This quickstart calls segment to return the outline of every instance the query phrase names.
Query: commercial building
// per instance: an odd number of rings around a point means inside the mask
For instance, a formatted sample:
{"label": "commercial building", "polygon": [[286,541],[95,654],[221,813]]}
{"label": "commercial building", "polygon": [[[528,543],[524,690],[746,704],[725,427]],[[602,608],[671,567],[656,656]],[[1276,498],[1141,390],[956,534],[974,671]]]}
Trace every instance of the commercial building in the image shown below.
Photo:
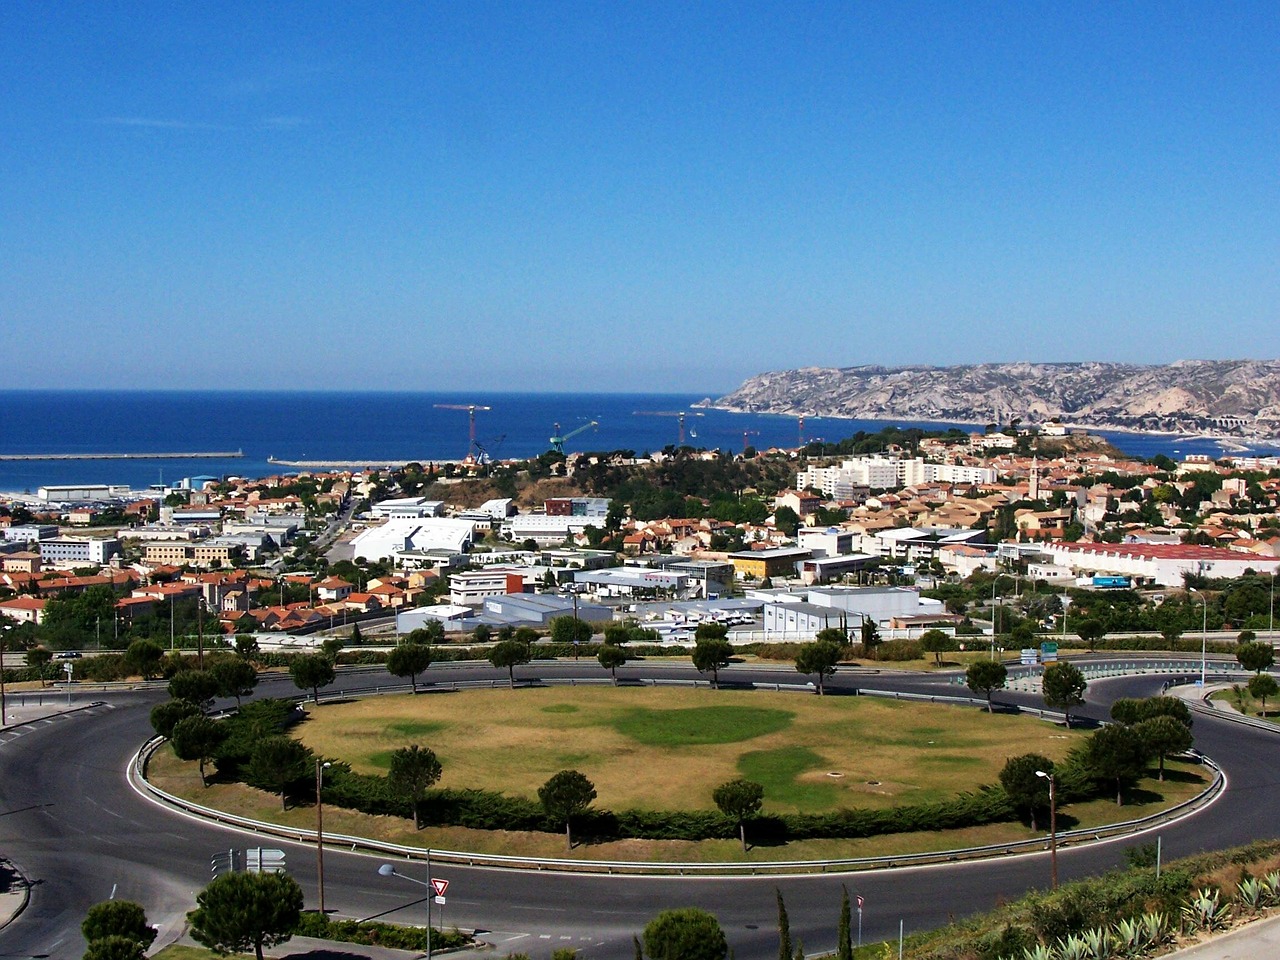
{"label": "commercial building", "polygon": [[42,563],[51,564],[105,564],[120,553],[120,541],[115,538],[57,538],[38,541]]}
{"label": "commercial building", "polygon": [[478,607],[489,597],[523,593],[526,588],[526,574],[530,568],[489,567],[482,570],[465,571],[449,575],[449,603],[459,606]]}
{"label": "commercial building", "polygon": [[127,497],[131,492],[128,485],[87,484],[89,485],[54,485],[40,486],[37,491],[37,496],[44,501],[61,503],[85,501],[96,501],[120,499]]}
{"label": "commercial building", "polygon": [[611,503],[609,498],[569,497],[565,498],[549,498],[544,501],[544,513],[548,516],[596,517],[601,518],[606,517]]}
{"label": "commercial building", "polygon": [[760,580],[777,577],[792,577],[796,575],[799,562],[812,558],[812,553],[809,549],[783,547],[761,550],[747,551],[729,554],[728,559],[733,565],[738,577]]}
{"label": "commercial building", "polygon": [[429,500],[423,497],[390,498],[372,505],[370,513],[374,518],[421,518],[442,516],[444,512],[444,502]]}
{"label": "commercial building", "polygon": [[351,541],[354,560],[373,560],[394,559],[400,553],[421,553],[427,551],[447,551],[451,553],[463,553],[471,548],[474,538],[474,525],[472,521],[448,518],[390,518],[385,524],[368,528]]}
{"label": "commercial building", "polygon": [[1280,558],[1271,558],[1219,548],[1178,544],[1120,544],[1052,542],[1036,545],[1038,552],[1046,556],[1056,565],[1070,569],[1077,576],[1115,575],[1132,577],[1138,583],[1173,587],[1182,586],[1186,574],[1225,579],[1239,578],[1248,569],[1274,576],[1280,569]]}
{"label": "commercial building", "polygon": [[59,528],[55,525],[33,524],[20,524],[4,528],[1,532],[5,540],[32,543],[37,541],[53,539],[58,536]]}
{"label": "commercial building", "polygon": [[816,587],[807,590],[793,591],[748,591],[747,596],[764,600],[764,628],[766,636],[783,635],[803,639],[827,627],[843,627],[854,630],[865,620],[870,620],[880,625],[891,625],[894,621],[917,620],[947,616],[941,601],[921,597],[915,588],[899,587]]}
{"label": "commercial building", "polygon": [[602,516],[569,515],[520,514],[507,519],[500,525],[503,538],[516,542],[531,540],[539,544],[555,544],[582,533],[589,525],[602,529],[605,521]]}

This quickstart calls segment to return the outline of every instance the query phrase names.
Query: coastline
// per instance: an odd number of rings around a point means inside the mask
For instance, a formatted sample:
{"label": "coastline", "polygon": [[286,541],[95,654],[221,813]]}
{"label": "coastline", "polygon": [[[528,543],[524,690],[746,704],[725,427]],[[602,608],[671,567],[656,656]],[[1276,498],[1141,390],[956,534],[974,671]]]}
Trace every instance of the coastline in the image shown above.
{"label": "coastline", "polygon": [[[1168,437],[1181,439],[1245,445],[1280,445],[1280,435],[1242,434],[1202,431],[1149,429],[1131,425],[1103,422],[1071,422],[1062,424],[1065,428],[1097,432],[1120,433],[1138,436]],[[931,423],[965,428],[978,426],[974,421],[941,418],[899,417],[869,414],[855,416],[844,413],[833,413],[810,409],[802,412],[797,410],[758,410],[703,401],[692,406],[732,414],[797,418],[860,421],[865,420],[888,422]]]}

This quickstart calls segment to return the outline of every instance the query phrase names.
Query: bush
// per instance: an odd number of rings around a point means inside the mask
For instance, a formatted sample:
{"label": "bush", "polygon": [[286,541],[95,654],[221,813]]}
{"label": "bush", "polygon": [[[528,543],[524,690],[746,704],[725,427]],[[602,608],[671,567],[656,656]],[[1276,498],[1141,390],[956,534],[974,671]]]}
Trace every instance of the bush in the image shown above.
{"label": "bush", "polygon": [[921,645],[917,640],[896,639],[881,643],[876,649],[876,659],[881,661],[900,662],[922,659],[924,654]]}
{"label": "bush", "polygon": [[[294,935],[334,941],[379,946],[395,949],[421,951],[427,948],[427,932],[424,928],[402,926],[375,921],[333,920],[316,912],[307,912],[303,914]],[[459,949],[469,945],[473,938],[454,929],[450,930],[432,929],[431,946],[433,950],[448,950]]]}

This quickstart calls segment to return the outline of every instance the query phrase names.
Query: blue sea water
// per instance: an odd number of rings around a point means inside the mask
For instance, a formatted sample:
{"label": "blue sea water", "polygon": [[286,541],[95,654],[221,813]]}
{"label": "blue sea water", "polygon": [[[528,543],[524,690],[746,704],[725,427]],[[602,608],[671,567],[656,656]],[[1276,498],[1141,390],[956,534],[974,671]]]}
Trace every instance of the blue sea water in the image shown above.
{"label": "blue sea water", "polygon": [[[33,491],[42,484],[115,483],[140,488],[189,476],[261,476],[290,471],[267,460],[432,461],[463,458],[469,450],[467,411],[438,408],[438,404],[475,404],[492,408],[476,412],[476,439],[495,458],[532,456],[547,450],[556,422],[564,434],[594,419],[600,424],[568,440],[566,451],[631,450],[641,454],[678,442],[676,417],[647,415],[641,412],[686,410],[686,443],[740,452],[745,438],[753,447],[794,446],[801,440],[796,417],[688,410],[707,394],[673,394],[314,392],[0,391],[0,453],[154,453],[243,451],[242,459],[195,459],[0,461],[0,491]],[[1223,453],[1215,442],[1136,434],[1105,433],[1118,447],[1135,456]],[[803,439],[839,440],[860,430],[875,431],[887,425],[937,427],[953,426],[902,421],[806,418]]]}

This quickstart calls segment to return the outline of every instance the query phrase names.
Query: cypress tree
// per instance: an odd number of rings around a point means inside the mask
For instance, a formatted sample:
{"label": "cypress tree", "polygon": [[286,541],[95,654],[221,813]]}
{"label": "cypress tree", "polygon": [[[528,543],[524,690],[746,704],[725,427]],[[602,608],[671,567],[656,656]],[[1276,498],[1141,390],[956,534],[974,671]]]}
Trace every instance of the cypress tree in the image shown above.
{"label": "cypress tree", "polygon": [[837,960],[852,960],[851,917],[851,911],[850,900],[847,887],[842,884],[842,899],[838,933]]}
{"label": "cypress tree", "polygon": [[779,956],[779,960],[792,960],[792,946],[790,934],[788,917],[785,905],[780,889],[775,888],[778,910]]}

